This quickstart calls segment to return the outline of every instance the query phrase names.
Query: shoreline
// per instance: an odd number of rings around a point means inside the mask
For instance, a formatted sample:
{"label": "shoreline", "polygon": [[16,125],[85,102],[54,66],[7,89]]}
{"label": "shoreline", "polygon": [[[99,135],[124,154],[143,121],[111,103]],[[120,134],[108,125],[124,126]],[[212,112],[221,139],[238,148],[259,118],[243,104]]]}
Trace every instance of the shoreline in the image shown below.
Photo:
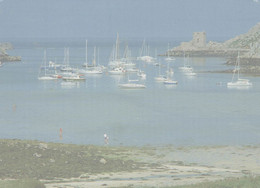
{"label": "shoreline", "polygon": [[222,180],[228,178],[235,178],[247,176],[260,176],[260,162],[257,157],[260,156],[260,145],[244,146],[163,146],[158,147],[148,146],[139,147],[127,146],[105,146],[83,145],[56,143],[49,143],[38,141],[6,139],[1,139],[0,142],[0,156],[2,167],[0,171],[0,179],[36,178],[45,184],[46,188],[63,187],[77,187],[81,188],[106,186],[107,187],[118,187],[129,186],[136,187],[140,186],[153,187],[160,187],[180,185],[186,185],[208,181]]}

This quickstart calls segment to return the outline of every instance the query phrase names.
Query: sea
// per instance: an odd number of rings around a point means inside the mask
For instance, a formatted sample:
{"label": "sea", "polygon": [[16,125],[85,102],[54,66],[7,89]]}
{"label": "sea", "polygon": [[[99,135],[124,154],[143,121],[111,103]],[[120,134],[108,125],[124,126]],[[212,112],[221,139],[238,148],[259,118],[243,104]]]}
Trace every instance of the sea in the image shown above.
{"label": "sea", "polygon": [[[71,66],[81,69],[86,57],[86,38],[46,39],[30,39],[14,39],[10,41],[13,45],[14,49],[8,51],[8,54],[23,57],[21,62],[6,63],[0,69],[0,139],[21,139],[78,144],[104,145],[104,133],[109,137],[109,145],[116,146],[163,146],[167,145],[186,146],[223,145],[256,145],[260,143],[260,78],[247,75],[240,75],[251,80],[253,86],[249,88],[227,88],[227,82],[231,82],[232,74],[216,72],[223,70],[235,68],[225,65],[225,58],[202,57],[198,58],[188,57],[189,64],[197,74],[196,76],[188,76],[182,73],[179,69],[187,60],[187,57],[176,57],[175,61],[167,63],[164,56],[157,56],[166,52],[169,44],[171,48],[178,45],[180,41],[171,39],[145,39],[150,55],[157,58],[155,63],[150,63],[134,60],[137,68],[143,70],[147,75],[146,79],[139,81],[146,85],[146,89],[123,89],[118,87],[119,83],[124,83],[129,79],[138,79],[136,74],[127,74],[123,76],[114,76],[107,73],[100,75],[85,75],[87,81],[64,87],[62,79],[54,81],[44,81],[38,80],[39,71],[42,64],[45,50],[47,62],[52,61],[62,64],[64,60],[64,48],[69,48],[69,61]],[[88,38],[88,60],[93,59],[94,47],[98,48],[97,59],[98,64],[107,67],[111,53],[115,44],[116,38]],[[120,39],[120,55],[123,56],[124,49],[127,44],[133,57],[138,57],[144,39]],[[158,83],[153,79],[160,73],[164,75],[169,66],[174,70],[173,79],[178,81],[177,85],[168,86],[162,83]]]}

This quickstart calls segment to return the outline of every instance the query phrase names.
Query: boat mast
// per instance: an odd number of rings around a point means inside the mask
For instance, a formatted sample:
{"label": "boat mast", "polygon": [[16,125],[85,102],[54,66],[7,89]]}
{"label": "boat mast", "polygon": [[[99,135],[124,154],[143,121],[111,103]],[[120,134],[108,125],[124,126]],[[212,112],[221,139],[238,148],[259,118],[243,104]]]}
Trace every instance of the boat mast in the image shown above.
{"label": "boat mast", "polygon": [[87,61],[87,39],[86,41],[86,56],[85,54],[86,58],[85,56],[86,61],[85,59],[86,63],[85,61],[86,65],[86,68],[88,64]]}
{"label": "boat mast", "polygon": [[99,67],[99,47],[97,50],[97,63]]}
{"label": "boat mast", "polygon": [[46,50],[44,50],[44,65],[45,75],[46,77],[46,65],[47,67],[46,62]]}
{"label": "boat mast", "polygon": [[240,53],[238,51],[237,64],[238,74],[238,78],[239,80],[240,67]]}
{"label": "boat mast", "polygon": [[116,60],[119,60],[120,56],[119,58],[119,34],[117,33],[116,45],[115,56]]}
{"label": "boat mast", "polygon": [[96,65],[96,45],[94,48],[94,53],[93,62],[92,63],[94,68]]}
{"label": "boat mast", "polygon": [[169,59],[169,42],[168,44],[168,52],[167,53]]}

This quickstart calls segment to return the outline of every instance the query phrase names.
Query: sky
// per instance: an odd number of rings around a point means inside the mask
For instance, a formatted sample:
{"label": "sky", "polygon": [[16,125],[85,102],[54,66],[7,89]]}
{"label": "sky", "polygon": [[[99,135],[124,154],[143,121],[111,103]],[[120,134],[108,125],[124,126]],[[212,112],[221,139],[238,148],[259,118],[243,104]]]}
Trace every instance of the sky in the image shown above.
{"label": "sky", "polygon": [[260,2],[257,0],[0,0],[0,38],[54,38],[77,37],[85,38],[94,37],[111,37],[115,38],[117,32],[122,36],[126,38],[144,37],[149,38],[158,37],[183,38],[192,37],[192,33],[198,31],[206,31],[208,39],[228,39],[248,31],[252,27],[260,21]]}

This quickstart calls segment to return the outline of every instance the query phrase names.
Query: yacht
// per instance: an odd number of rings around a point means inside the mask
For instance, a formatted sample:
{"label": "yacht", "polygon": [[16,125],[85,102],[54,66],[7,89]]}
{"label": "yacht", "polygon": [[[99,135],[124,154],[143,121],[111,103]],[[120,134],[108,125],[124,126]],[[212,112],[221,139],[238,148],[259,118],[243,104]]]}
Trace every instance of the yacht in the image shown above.
{"label": "yacht", "polygon": [[62,79],[65,81],[84,81],[87,80],[83,77],[80,76],[82,75],[73,75],[71,76],[63,77]]}
{"label": "yacht", "polygon": [[107,72],[110,74],[115,75],[121,75],[126,73],[126,70],[122,67],[116,67],[111,70]]}
{"label": "yacht", "polygon": [[146,79],[146,75],[144,71],[139,70],[139,73],[138,71],[137,76],[141,78],[142,79]]}
{"label": "yacht", "polygon": [[175,58],[170,56],[169,52],[170,52],[169,44],[168,42],[168,46],[167,57],[166,56],[165,61],[172,62],[170,61],[175,61]]}
{"label": "yacht", "polygon": [[167,78],[168,79],[164,79],[166,80],[162,82],[165,84],[178,84],[178,81],[172,80],[171,78]]}
{"label": "yacht", "polygon": [[58,77],[51,74],[47,73],[48,69],[46,66],[46,49],[44,52],[43,64],[45,65],[41,66],[38,78],[38,80],[54,80],[58,79]]}
{"label": "yacht", "polygon": [[227,85],[229,87],[241,87],[239,86],[243,87],[245,86],[249,87],[247,86],[252,86],[252,83],[248,80],[250,79],[244,79],[240,78],[240,61],[239,52],[238,55],[236,62],[235,69],[234,69],[232,78],[231,82],[228,82]]}
{"label": "yacht", "polygon": [[143,89],[147,87],[143,84],[138,83],[138,80],[128,80],[128,83],[121,84],[117,85],[120,87],[118,88],[127,89]]}

